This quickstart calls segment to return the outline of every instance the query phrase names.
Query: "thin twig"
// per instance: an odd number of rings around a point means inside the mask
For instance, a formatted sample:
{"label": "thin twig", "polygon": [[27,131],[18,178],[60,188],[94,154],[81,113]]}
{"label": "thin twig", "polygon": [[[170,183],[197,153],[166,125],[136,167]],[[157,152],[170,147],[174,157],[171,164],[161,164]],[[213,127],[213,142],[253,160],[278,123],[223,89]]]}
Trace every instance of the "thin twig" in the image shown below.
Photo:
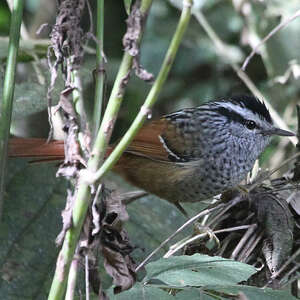
{"label": "thin twig", "polygon": [[[293,193],[297,193],[299,191],[300,185],[295,185],[293,184],[292,186],[288,186],[283,188],[275,188],[271,190],[274,192],[288,191],[297,190]],[[261,191],[260,196],[265,195],[271,194],[270,193],[269,189],[268,191],[264,192],[262,192]],[[291,199],[288,198],[290,202]],[[293,195],[288,196],[290,197]]]}
{"label": "thin twig", "polygon": [[279,24],[272,30],[258,43],[247,57],[244,62],[242,66],[241,70],[245,71],[246,68],[253,56],[257,53],[258,49],[259,48],[276,33],[287,25],[295,19],[300,16],[300,10],[298,10],[298,11],[288,18]]}
{"label": "thin twig", "polygon": [[135,272],[138,272],[154,255],[161,249],[171,240],[179,233],[185,228],[195,221],[199,218],[208,214],[223,207],[227,205],[223,203],[221,203],[216,206],[215,207],[206,209],[202,211],[190,219],[181,226],[172,234],[166,239],[154,250],[139,264],[135,270]]}
{"label": "thin twig", "polygon": [[3,95],[1,103],[0,122],[0,222],[2,217],[3,211],[4,192],[5,186],[8,142],[10,131],[12,111],[13,109],[13,104],[15,81],[15,77],[17,62],[17,58],[19,46],[20,32],[20,28],[22,20],[24,1],[22,0],[14,0],[11,18],[9,38],[9,43],[7,61],[4,81],[3,90]]}
{"label": "thin twig", "polygon": [[234,231],[233,233],[231,233],[222,240],[222,242],[221,246],[216,253],[216,255],[221,256],[223,256],[229,244],[237,235]]}
{"label": "thin twig", "polygon": [[219,213],[210,220],[209,220],[208,224],[207,224],[204,226],[211,227],[212,223],[213,224],[218,220],[220,220],[221,216],[222,216],[230,209],[237,204],[235,203],[231,203],[233,204],[229,205]]}
{"label": "thin twig", "polygon": [[[291,278],[288,280],[287,280],[295,271],[296,273],[296,270],[300,268],[300,265],[298,264],[296,264],[289,272],[285,274],[283,278],[281,278],[280,283],[281,284],[282,284],[282,287],[286,286],[288,282],[290,282],[294,280],[295,280],[295,278]],[[282,283],[284,282],[285,280],[285,282],[283,285]],[[299,273],[297,276],[299,277]]]}
{"label": "thin twig", "polygon": [[226,232],[230,232],[235,231],[247,229],[253,226],[254,225],[256,224],[250,224],[248,225],[244,225],[232,227],[222,229],[214,231],[215,234]]}
{"label": "thin twig", "polygon": [[[296,149],[299,153],[300,151],[300,106],[298,103],[296,107],[297,109],[297,134],[298,142],[296,146]],[[296,162],[295,161],[295,166],[293,172],[293,181],[299,181],[300,179],[300,159],[299,156]]]}
{"label": "thin twig", "polygon": [[71,264],[68,278],[67,289],[66,293],[65,300],[74,300],[76,284],[78,272],[79,261],[78,250],[79,249],[77,246],[74,257]]}
{"label": "thin twig", "polygon": [[248,247],[244,253],[244,257],[245,258],[241,257],[241,261],[247,263],[249,261],[249,257],[250,255],[253,251],[257,245],[261,240],[263,238],[264,232],[261,232],[256,238],[253,243],[249,243],[247,244],[251,247]]}
{"label": "thin twig", "polygon": [[103,100],[104,94],[105,72],[104,66],[105,62],[103,55],[104,44],[104,0],[97,0],[97,22],[96,29],[97,27],[96,34],[97,41],[96,48],[96,61],[95,84],[95,93],[94,102],[92,130],[93,130],[93,139],[97,133],[100,126],[101,120]]}
{"label": "thin twig", "polygon": [[245,245],[238,256],[237,256],[236,260],[241,261],[245,261],[249,252],[249,247],[250,249],[257,238],[257,236],[256,232],[252,232],[252,234],[245,244]]}
{"label": "thin twig", "polygon": [[[200,239],[210,234],[211,233],[207,232],[205,233],[199,234],[190,238],[191,239],[186,240],[175,248],[171,248],[170,246],[170,250],[162,257],[167,258],[168,258],[187,245],[193,242],[198,239]],[[210,232],[213,234],[216,234],[226,232],[230,232],[240,230],[248,229],[248,228],[253,225],[241,225],[243,226],[239,226],[228,228],[222,229]]]}
{"label": "thin twig", "polygon": [[85,256],[85,286],[86,296],[86,300],[89,300],[90,298],[89,294],[90,296],[89,280],[89,257],[87,253]]}
{"label": "thin twig", "polygon": [[[297,283],[300,277],[300,274],[299,273],[293,276],[284,284],[279,287],[284,288],[290,285],[291,283],[296,282],[297,286],[299,285]],[[295,295],[293,294],[293,296],[297,296]],[[297,299],[299,299],[298,296]],[[298,291],[298,288],[297,289]]]}
{"label": "thin twig", "polygon": [[252,191],[253,190],[265,180],[269,178],[270,178],[271,175],[276,172],[283,167],[288,163],[300,156],[300,151],[284,161],[277,167],[268,172],[267,173],[266,175],[261,178],[258,178],[260,179],[249,187],[251,188],[248,188],[248,192]]}
{"label": "thin twig", "polygon": [[[219,37],[214,30],[210,25],[203,14],[199,11],[193,11],[193,14],[205,31],[216,47],[218,55],[225,57],[224,56],[228,59],[228,62],[237,75],[244,83],[251,92],[258,98],[264,102],[267,106],[276,124],[281,128],[287,130],[289,129],[285,122],[280,116],[255,85],[253,82],[243,70],[241,70],[237,64],[233,62],[227,54],[228,52],[228,47]],[[297,137],[288,137],[294,146],[297,144]]]}
{"label": "thin twig", "polygon": [[280,275],[293,260],[299,255],[300,255],[300,247],[288,260],[284,263],[278,271],[273,273],[272,275],[272,279],[274,279]]}
{"label": "thin twig", "polygon": [[243,237],[242,237],[237,245],[233,251],[230,258],[232,259],[236,259],[237,256],[240,252],[245,243],[253,233],[256,229],[257,228],[257,224],[253,224],[245,233]]}

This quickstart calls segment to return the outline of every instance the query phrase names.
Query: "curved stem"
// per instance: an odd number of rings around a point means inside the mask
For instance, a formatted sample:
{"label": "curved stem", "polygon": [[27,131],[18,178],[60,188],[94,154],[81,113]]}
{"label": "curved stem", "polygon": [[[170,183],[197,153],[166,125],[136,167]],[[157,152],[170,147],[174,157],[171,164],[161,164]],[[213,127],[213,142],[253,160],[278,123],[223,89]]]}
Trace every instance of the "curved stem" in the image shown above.
{"label": "curved stem", "polygon": [[[98,169],[100,164],[103,160],[105,156],[106,151],[119,110],[123,100],[124,94],[124,86],[125,86],[129,76],[132,64],[133,58],[128,52],[125,52],[123,56],[121,64],[109,99],[99,130],[97,134],[91,155],[91,157],[88,163],[88,169],[93,172],[94,172]],[[139,8],[141,13],[145,18],[151,6],[153,0],[142,0]],[[139,34],[138,40],[140,40],[142,35],[142,30]]]}
{"label": "curved stem", "polygon": [[100,126],[101,117],[102,111],[102,107],[104,92],[104,86],[105,76],[104,63],[105,61],[103,56],[104,28],[104,0],[97,0],[97,23],[96,36],[98,41],[96,49],[96,68],[95,95],[93,113],[93,136],[95,136]]}
{"label": "curved stem", "polygon": [[185,228],[201,217],[206,215],[214,211],[224,207],[226,205],[223,203],[221,203],[211,208],[206,209],[202,211],[190,219],[181,226],[172,234],[165,240],[154,250],[139,264],[135,270],[135,272],[138,272],[154,255],[161,249],[172,239],[180,232]]}
{"label": "curved stem", "polygon": [[162,66],[158,75],[144,103],[134,121],[126,133],[115,148],[109,157],[105,161],[100,169],[93,176],[92,180],[98,180],[108,171],[112,168],[117,161],[133,139],[136,134],[141,127],[148,116],[151,116],[151,110],[156,101],[164,83],[168,75],[175,58],[177,52],[185,31],[188,25],[190,18],[191,12],[192,0],[186,0],[184,4],[180,19],[173,37],[163,62]]}
{"label": "curved stem", "polygon": [[[74,253],[90,202],[90,191],[89,184],[84,181],[84,176],[81,174],[77,191],[75,196],[75,200],[72,217],[72,226],[66,233],[62,248],[57,259],[57,263],[55,272],[48,298],[50,300],[58,300],[64,297],[70,265],[73,258]],[[88,162],[89,169],[96,170],[103,159],[113,126],[115,120],[120,106],[123,99],[123,93],[120,93],[124,76],[126,76],[131,68],[132,58],[128,53],[125,53],[122,60],[107,107],[92,151],[91,157]],[[141,7],[142,13],[146,14],[150,8],[153,0],[142,0]]]}
{"label": "curved stem", "polygon": [[[235,62],[231,61],[230,56],[228,56],[228,51],[227,46],[220,38],[216,33],[207,20],[201,11],[194,11],[193,14],[199,23],[203,28],[209,37],[215,45],[218,52],[217,52],[220,56],[224,55],[229,62],[231,68],[235,71],[237,75],[251,92],[251,93],[264,102],[267,106],[276,124],[282,129],[289,130],[288,126],[276,111],[273,107],[256,86],[247,74],[241,69],[239,67]],[[291,135],[289,138],[293,145],[297,145],[297,138]]]}
{"label": "curved stem", "polygon": [[24,1],[22,0],[14,0],[13,4],[10,28],[10,33],[8,53],[6,70],[5,74],[3,90],[3,96],[1,105],[0,126],[0,219],[1,221],[3,206],[3,201],[5,178],[7,158],[7,152],[8,142],[10,130],[13,105],[13,101],[15,81],[15,77],[17,61],[17,57],[19,46],[20,33],[20,29],[22,21]]}

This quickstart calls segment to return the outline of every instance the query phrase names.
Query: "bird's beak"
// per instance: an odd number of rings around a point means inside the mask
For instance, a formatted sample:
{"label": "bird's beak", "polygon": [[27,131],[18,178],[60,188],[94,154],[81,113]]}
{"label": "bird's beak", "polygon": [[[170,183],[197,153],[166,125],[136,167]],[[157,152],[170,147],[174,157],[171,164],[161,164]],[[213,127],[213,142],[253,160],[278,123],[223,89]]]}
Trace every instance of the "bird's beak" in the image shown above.
{"label": "bird's beak", "polygon": [[278,128],[274,127],[273,128],[266,130],[263,131],[263,134],[267,135],[271,135],[286,136],[294,136],[296,135],[292,132]]}

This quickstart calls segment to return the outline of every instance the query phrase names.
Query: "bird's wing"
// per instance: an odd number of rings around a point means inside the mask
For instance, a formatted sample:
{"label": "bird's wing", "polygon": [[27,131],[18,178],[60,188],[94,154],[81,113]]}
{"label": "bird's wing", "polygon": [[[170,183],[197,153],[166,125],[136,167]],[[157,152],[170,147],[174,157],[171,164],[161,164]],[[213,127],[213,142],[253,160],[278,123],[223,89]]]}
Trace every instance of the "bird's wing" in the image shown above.
{"label": "bird's wing", "polygon": [[156,121],[152,121],[141,128],[141,129],[131,144],[126,151],[128,153],[132,153],[136,155],[147,157],[151,159],[169,162],[184,162],[189,161],[189,151],[192,146],[190,136],[184,135],[181,128],[175,122],[171,122],[167,118],[163,118]]}

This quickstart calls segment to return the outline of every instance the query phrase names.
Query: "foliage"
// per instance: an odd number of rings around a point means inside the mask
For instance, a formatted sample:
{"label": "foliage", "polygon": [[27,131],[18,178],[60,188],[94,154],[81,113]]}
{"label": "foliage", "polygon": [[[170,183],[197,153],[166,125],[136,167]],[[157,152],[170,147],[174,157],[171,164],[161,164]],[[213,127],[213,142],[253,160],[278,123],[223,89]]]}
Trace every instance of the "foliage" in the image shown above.
{"label": "foliage", "polygon": [[[287,17],[300,8],[298,1],[238,2],[240,1],[195,1],[216,33],[229,47],[227,53],[218,50],[196,19],[192,19],[167,82],[160,93],[159,100],[153,111],[153,117],[185,107],[196,106],[208,100],[226,97],[230,94],[250,93],[232,68],[231,63],[241,64],[252,47],[276,26],[282,17]],[[6,193],[1,231],[0,266],[1,272],[0,299],[43,299],[48,293],[58,251],[54,244],[55,236],[59,233],[61,226],[60,212],[64,206],[67,184],[63,178],[55,178],[56,165],[29,164],[22,160],[11,160],[9,164],[6,182]],[[100,266],[102,283],[111,299],[198,299],[233,299],[242,295],[249,299],[294,299],[288,291],[265,289],[237,284],[246,280],[256,271],[252,266],[224,258],[200,255],[171,257],[167,259],[159,258],[169,249],[165,246],[146,267],[146,274],[129,290],[114,296],[110,280]],[[280,113],[289,126],[295,126],[296,120],[293,108],[299,97],[299,17],[277,33],[261,47],[260,54],[255,56],[245,71],[269,101]],[[46,93],[50,78],[46,61],[47,47],[50,43],[46,33],[43,40],[33,35],[31,39],[22,39],[20,49],[11,133],[20,136],[47,137],[49,128],[48,123]],[[127,209],[130,219],[125,225],[135,249],[132,256],[136,261],[142,261],[149,252],[155,248],[184,222],[184,218],[174,207],[160,199],[150,195],[131,203]],[[148,17],[144,35],[141,45],[141,65],[156,77],[178,20],[178,1],[155,0]],[[105,2],[104,51],[107,58],[105,100],[111,91],[123,54],[121,41],[126,29],[126,20],[134,1],[126,0]],[[114,133],[114,139],[122,135],[137,114],[151,85],[134,77],[128,84],[125,97]],[[90,40],[86,49],[92,53],[86,55],[80,71],[83,85],[84,105],[90,120],[93,112],[94,68],[94,43]],[[7,21],[10,17],[8,6],[0,4],[0,15],[0,71],[2,76],[7,54],[8,32]],[[46,21],[40,8],[45,0],[27,2],[24,20],[29,30]],[[274,157],[283,157],[292,148],[276,141],[263,158],[265,164],[274,169]],[[53,105],[58,103],[59,93],[64,85],[60,74],[52,95]],[[108,180],[124,191],[131,188],[114,175],[108,175]],[[203,202],[184,206],[189,213],[194,214],[205,207]],[[180,241],[190,234],[192,230],[188,229],[179,234],[176,241]],[[52,10],[48,15],[54,20],[56,12]],[[83,293],[84,285],[81,281],[78,289]],[[59,131],[60,124],[54,123],[55,131]],[[82,27],[86,28],[90,25],[84,21]],[[2,84],[0,91],[2,97]]]}
{"label": "foliage", "polygon": [[267,289],[259,289],[243,285],[238,285],[239,282],[247,280],[250,276],[256,272],[254,267],[238,262],[221,258],[196,254],[192,256],[182,256],[165,259],[160,259],[146,266],[147,275],[142,282],[138,283],[130,290],[118,295],[113,295],[109,292],[111,299],[121,300],[132,299],[186,299],[187,296],[193,299],[203,299],[207,300],[212,299],[232,299],[233,296],[244,295],[249,299],[296,299],[286,292]]}

